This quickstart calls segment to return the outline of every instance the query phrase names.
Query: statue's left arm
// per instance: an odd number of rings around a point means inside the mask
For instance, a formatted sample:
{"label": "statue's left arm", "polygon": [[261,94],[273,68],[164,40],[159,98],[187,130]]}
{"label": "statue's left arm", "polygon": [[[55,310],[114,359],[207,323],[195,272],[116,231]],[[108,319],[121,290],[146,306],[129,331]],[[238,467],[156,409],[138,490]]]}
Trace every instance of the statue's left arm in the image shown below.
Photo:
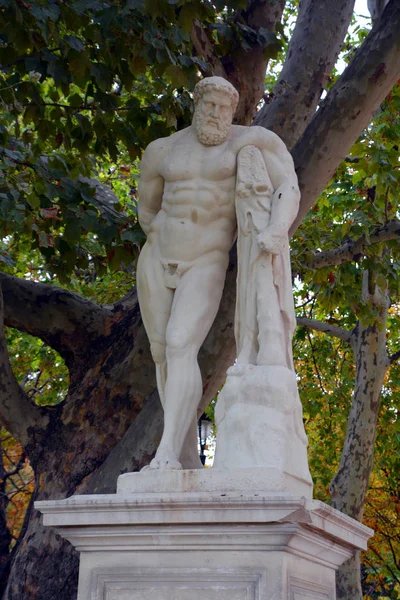
{"label": "statue's left arm", "polygon": [[300,197],[297,177],[295,172],[293,160],[283,141],[276,134],[258,127],[259,145],[274,189],[271,206],[271,216],[267,229],[259,234],[258,241],[261,248],[274,254],[279,254],[287,243],[289,230],[298,212]]}

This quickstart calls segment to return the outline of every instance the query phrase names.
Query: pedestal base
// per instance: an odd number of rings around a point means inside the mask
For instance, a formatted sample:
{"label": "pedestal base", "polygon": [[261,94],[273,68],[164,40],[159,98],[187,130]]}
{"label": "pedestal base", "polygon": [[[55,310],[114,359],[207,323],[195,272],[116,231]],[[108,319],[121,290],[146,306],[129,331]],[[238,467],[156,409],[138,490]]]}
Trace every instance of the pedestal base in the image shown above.
{"label": "pedestal base", "polygon": [[210,468],[187,470],[161,470],[156,472],[152,470],[141,472],[119,475],[117,487],[117,493],[127,495],[146,493],[213,493],[221,494],[229,492],[247,493],[250,489],[253,493],[288,493],[294,496],[303,496],[312,499],[312,485],[309,479],[303,479],[286,472],[275,466],[240,468]]}
{"label": "pedestal base", "polygon": [[81,552],[78,600],[335,600],[335,569],[358,549],[365,549],[371,530],[320,502],[284,494],[217,492],[201,493],[192,491],[185,493],[150,493],[80,496],[61,501],[37,502],[35,507],[44,514],[44,524],[55,528]]}

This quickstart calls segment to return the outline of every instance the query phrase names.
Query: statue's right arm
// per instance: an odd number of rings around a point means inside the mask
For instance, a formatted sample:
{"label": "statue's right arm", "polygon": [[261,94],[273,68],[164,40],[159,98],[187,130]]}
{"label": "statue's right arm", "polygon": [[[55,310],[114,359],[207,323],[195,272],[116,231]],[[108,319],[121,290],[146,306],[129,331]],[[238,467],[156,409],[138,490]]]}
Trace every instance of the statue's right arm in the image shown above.
{"label": "statue's right arm", "polygon": [[139,194],[138,215],[139,222],[144,232],[148,235],[152,221],[160,210],[162,201],[164,186],[164,180],[159,171],[161,161],[165,153],[164,145],[159,143],[165,140],[157,140],[148,146],[142,158],[140,168]]}

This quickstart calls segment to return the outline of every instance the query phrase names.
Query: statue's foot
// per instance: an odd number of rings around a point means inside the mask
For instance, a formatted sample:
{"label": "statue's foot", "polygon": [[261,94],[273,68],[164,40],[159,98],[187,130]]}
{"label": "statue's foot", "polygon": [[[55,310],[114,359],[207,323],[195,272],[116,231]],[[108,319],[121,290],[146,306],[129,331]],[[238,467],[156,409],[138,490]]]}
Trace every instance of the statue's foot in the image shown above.
{"label": "statue's foot", "polygon": [[141,472],[153,470],[182,470],[182,466],[180,462],[176,459],[174,455],[169,455],[163,452],[160,457],[156,456],[149,465],[142,468]]}

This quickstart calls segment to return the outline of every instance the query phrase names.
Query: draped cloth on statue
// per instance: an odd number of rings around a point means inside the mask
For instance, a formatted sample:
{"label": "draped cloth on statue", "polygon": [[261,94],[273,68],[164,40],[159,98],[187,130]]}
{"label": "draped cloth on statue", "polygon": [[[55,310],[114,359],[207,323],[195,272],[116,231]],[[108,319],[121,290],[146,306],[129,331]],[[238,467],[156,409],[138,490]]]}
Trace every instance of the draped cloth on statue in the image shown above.
{"label": "draped cloth on statue", "polygon": [[254,146],[246,146],[238,153],[236,192],[235,199],[238,229],[238,262],[237,295],[235,319],[235,334],[237,349],[237,364],[270,365],[281,365],[293,371],[292,338],[296,323],[293,303],[289,245],[288,240],[280,254],[274,255],[260,249],[256,237],[269,226],[273,200],[277,201],[273,194],[274,190],[262,155],[259,149]]}
{"label": "draped cloth on statue", "polygon": [[217,430],[217,442],[214,466],[221,468],[232,467],[268,467],[281,482],[280,489],[294,490],[307,495],[312,492],[312,484],[307,462],[307,444],[302,417],[302,408],[297,389],[297,377],[293,367],[292,338],[296,323],[294,309],[288,236],[278,254],[262,249],[257,237],[265,232],[279,235],[279,223],[273,223],[279,213],[273,203],[286,200],[275,193],[261,151],[254,146],[245,146],[238,154],[235,202],[238,230],[238,264],[235,333],[237,349],[237,361],[228,371],[225,385],[219,396],[215,411]]}

